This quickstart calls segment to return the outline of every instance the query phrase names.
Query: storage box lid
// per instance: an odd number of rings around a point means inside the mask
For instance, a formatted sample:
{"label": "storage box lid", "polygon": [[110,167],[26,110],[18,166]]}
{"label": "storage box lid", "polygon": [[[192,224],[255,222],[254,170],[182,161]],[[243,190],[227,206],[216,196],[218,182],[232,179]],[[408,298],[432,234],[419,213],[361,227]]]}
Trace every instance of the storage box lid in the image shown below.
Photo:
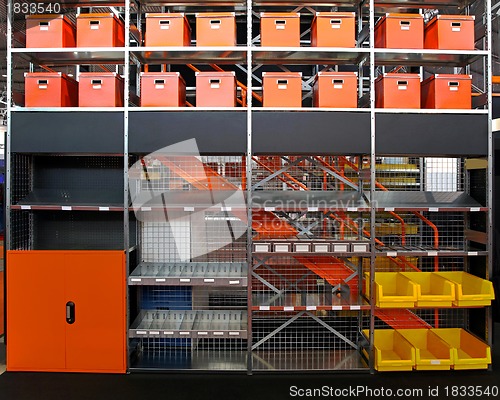
{"label": "storage box lid", "polygon": [[355,18],[355,13],[353,12],[316,12],[315,17],[328,18]]}
{"label": "storage box lid", "polygon": [[199,72],[195,72],[195,76],[208,77],[212,77],[216,78],[221,77],[235,77],[235,72],[233,71],[217,72],[219,71],[197,71]]}
{"label": "storage box lid", "polygon": [[34,14],[32,15],[26,15],[25,19],[43,20],[62,19],[68,19],[68,17],[66,15],[62,14]]}
{"label": "storage box lid", "polygon": [[384,73],[384,74],[377,77],[376,81],[378,81],[382,79],[402,79],[407,80],[412,79],[416,79],[420,80],[420,75],[418,74],[395,73]]}
{"label": "storage box lid", "polygon": [[426,28],[428,28],[439,20],[447,20],[459,22],[466,21],[473,21],[475,20],[475,16],[460,15],[436,15],[426,24]]}
{"label": "storage box lid", "polygon": [[464,80],[472,80],[472,75],[452,74],[434,74],[436,75],[432,75],[423,81],[424,84],[436,79],[441,80],[451,81]]}
{"label": "storage box lid", "polygon": [[179,72],[141,72],[140,75],[141,77],[154,78],[162,79],[163,78],[177,78],[184,82],[185,82],[182,76]]}
{"label": "storage box lid", "polygon": [[119,79],[123,79],[118,73],[114,72],[83,72],[79,74],[80,79],[81,78],[110,78],[110,77]]}
{"label": "storage box lid", "polygon": [[263,72],[262,75],[263,77],[274,78],[301,78],[303,73],[299,72]]}
{"label": "storage box lid", "polygon": [[233,12],[222,12],[218,13],[196,13],[195,16],[197,18],[233,18],[235,17],[235,13]]}
{"label": "storage box lid", "polygon": [[286,19],[293,18],[300,18],[300,13],[293,13],[265,12],[261,12],[260,15],[261,18],[282,18]]}
{"label": "storage box lid", "polygon": [[357,79],[358,73],[356,72],[348,72],[350,71],[344,72],[324,71],[319,71],[314,78],[314,82],[316,82],[320,77],[323,78],[331,78],[335,79],[342,78],[353,78],[353,77]]}
{"label": "storage box lid", "polygon": [[73,83],[77,83],[75,79],[71,77],[66,74],[59,72],[25,72],[24,75],[26,79],[34,79],[55,78],[59,78],[67,80],[72,82]]}
{"label": "storage box lid", "polygon": [[183,13],[147,13],[145,14],[146,18],[185,18],[185,14]]}
{"label": "storage box lid", "polygon": [[90,13],[88,14],[81,14],[77,15],[77,19],[104,19],[111,18],[115,19],[118,23],[123,23],[115,14],[111,13]]}
{"label": "storage box lid", "polygon": [[387,13],[387,14],[379,19],[376,23],[376,26],[380,24],[388,18],[393,18],[402,20],[415,19],[419,19],[423,20],[423,15],[419,14],[414,14],[394,13]]}

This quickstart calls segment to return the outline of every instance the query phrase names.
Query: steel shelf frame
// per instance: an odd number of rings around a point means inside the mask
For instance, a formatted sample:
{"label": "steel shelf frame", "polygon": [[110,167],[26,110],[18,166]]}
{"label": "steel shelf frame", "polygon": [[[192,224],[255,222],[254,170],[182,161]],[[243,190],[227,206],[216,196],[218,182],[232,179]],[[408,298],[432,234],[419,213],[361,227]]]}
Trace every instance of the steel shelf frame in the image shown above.
{"label": "steel shelf frame", "polygon": [[[125,89],[131,87],[130,67],[135,64],[184,64],[189,63],[233,65],[240,64],[247,74],[246,107],[235,109],[215,109],[143,108],[130,105],[130,95],[126,89],[124,107],[108,109],[78,108],[43,109],[17,107],[13,105],[12,86],[12,73],[7,73],[6,204],[6,250],[12,249],[11,231],[12,227],[11,211],[36,210],[70,211],[112,211],[123,212],[123,231],[127,270],[132,271],[130,227],[131,208],[129,203],[128,164],[124,163],[123,178],[124,184],[123,205],[117,206],[42,204],[12,204],[12,116],[31,112],[50,113],[77,112],[117,112],[123,115],[123,155],[126,160],[139,152],[130,151],[131,123],[135,115],[145,112],[169,113],[216,112],[245,113],[246,121],[245,177],[247,183],[253,180],[252,158],[260,152],[257,139],[258,116],[267,113],[304,116],[313,113],[335,115],[345,112],[369,117],[369,146],[358,153],[369,156],[370,162],[369,178],[370,188],[365,194],[362,188],[354,187],[354,192],[366,195],[366,202],[361,198],[355,206],[335,209],[346,212],[370,213],[370,231],[369,250],[365,252],[353,251],[334,253],[335,256],[346,260],[351,257],[368,258],[370,275],[374,276],[377,257],[405,257],[410,256],[433,257],[487,257],[487,276],[492,274],[492,154],[492,53],[491,0],[485,0],[486,25],[485,50],[463,51],[429,50],[391,50],[374,48],[374,29],[376,12],[385,8],[445,8],[464,9],[475,1],[465,0],[371,0],[367,1],[339,0],[320,2],[316,0],[247,0],[209,0],[202,2],[191,0],[139,0],[138,4],[183,7],[189,9],[200,6],[246,9],[247,26],[246,45],[227,48],[160,48],[132,47],[130,42],[132,5],[128,2],[62,0],[65,7],[99,6],[124,6],[126,44],[123,48],[26,49],[13,47],[10,38],[7,43],[7,70],[12,72],[13,60],[17,56],[36,64],[49,66],[95,64],[118,64],[124,66]],[[481,155],[488,158],[487,187],[487,206],[469,200],[428,201],[424,204],[391,200],[381,204],[368,200],[377,198],[375,161],[379,155],[377,140],[377,120],[388,114],[417,115],[483,116],[487,118],[487,149]],[[144,318],[160,311],[143,311],[135,322],[128,321],[130,338],[174,338],[184,337],[245,338],[247,342],[247,371],[252,374],[257,348],[299,318],[309,317],[356,350],[361,347],[324,322],[316,315],[316,311],[349,311],[369,314],[369,371],[374,372],[373,341],[376,311],[373,279],[369,281],[371,297],[365,300],[356,295],[334,298],[327,304],[273,305],[272,299],[258,299],[252,295],[252,280],[256,278],[262,283],[273,286],[255,272],[256,267],[266,266],[266,261],[273,256],[293,256],[302,252],[258,252],[253,247],[260,242],[254,239],[251,222],[247,227],[247,267],[235,276],[219,276],[216,269],[205,275],[174,273],[143,274],[138,270],[146,265],[140,265],[128,276],[127,303],[133,286],[234,286],[247,288],[247,312],[237,311],[243,322],[235,329],[212,329],[206,325],[194,330],[196,318],[206,311],[191,311],[193,323],[188,329],[143,327]],[[256,65],[320,65],[340,64],[368,65],[370,71],[369,80],[370,92],[368,107],[361,109],[330,110],[322,109],[266,109],[254,106],[252,78]],[[404,110],[376,109],[375,104],[375,79],[377,66],[409,66],[464,67],[480,60],[484,61],[486,109],[466,110]],[[252,27],[254,9],[291,5],[299,7],[324,6],[355,6],[368,13],[369,47],[349,49],[288,48],[270,49],[254,46]],[[413,249],[382,247],[376,242],[376,214],[382,212],[409,211],[483,213],[487,215],[487,250]],[[253,315],[270,311],[283,313],[289,320],[257,342],[253,343]],[[257,196],[263,193],[257,190],[255,185],[248,184],[245,189],[247,204],[241,206],[250,221],[256,210],[262,208]],[[7,37],[13,38],[12,0],[8,0]],[[487,310],[487,343],[491,345],[491,310]],[[317,208],[313,202],[305,209],[292,211],[312,211],[331,212],[330,208]],[[285,212],[291,210],[270,205],[269,212]],[[359,266],[353,265],[353,276],[360,277]],[[301,229],[307,230],[307,226],[298,224]]]}

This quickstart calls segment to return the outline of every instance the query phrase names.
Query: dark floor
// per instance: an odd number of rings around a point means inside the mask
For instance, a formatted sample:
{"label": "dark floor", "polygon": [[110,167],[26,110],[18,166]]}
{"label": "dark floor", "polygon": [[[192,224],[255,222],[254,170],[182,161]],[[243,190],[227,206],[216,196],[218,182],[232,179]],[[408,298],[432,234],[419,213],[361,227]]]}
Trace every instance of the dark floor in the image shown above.
{"label": "dark floor", "polygon": [[[428,394],[429,388],[439,388],[438,396],[431,397],[444,399],[453,397],[476,398],[481,397],[452,395],[452,385],[489,387],[500,386],[500,327],[497,323],[496,337],[493,355],[493,371],[428,372],[363,374],[256,374],[252,376],[241,374],[141,374],[117,375],[39,373],[5,373],[0,376],[0,400],[25,400],[60,399],[71,400],[90,399],[94,400],[107,399],[132,400],[149,399],[189,400],[204,399],[228,399],[235,400],[251,398],[255,400],[300,397],[291,395],[299,392],[290,387],[295,386],[299,389],[330,387],[334,389],[393,389],[393,397],[396,397],[396,389],[423,389],[423,395],[407,395],[406,398],[431,398]],[[368,398],[385,397],[374,391],[371,395],[361,392],[357,397],[351,394],[350,398]],[[347,396],[330,396],[343,399]],[[3,353],[0,349],[0,365]],[[492,395],[481,398],[496,398]],[[445,393],[448,385],[448,397]]]}

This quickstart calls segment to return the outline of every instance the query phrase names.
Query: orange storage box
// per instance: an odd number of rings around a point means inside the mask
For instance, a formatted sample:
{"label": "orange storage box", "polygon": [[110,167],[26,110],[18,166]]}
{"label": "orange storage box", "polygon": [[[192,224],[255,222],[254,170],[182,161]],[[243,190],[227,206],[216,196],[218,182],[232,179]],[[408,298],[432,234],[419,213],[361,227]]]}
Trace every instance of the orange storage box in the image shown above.
{"label": "orange storage box", "polygon": [[100,73],[81,73],[79,76],[79,107],[122,107],[124,104],[124,84],[123,80],[118,74],[113,72],[104,73],[98,72]]}
{"label": "orange storage box", "polygon": [[116,16],[112,13],[104,13],[100,14],[81,14],[77,16],[77,47],[123,47],[125,40],[125,32],[123,22]]}
{"label": "orange storage box", "polygon": [[354,12],[317,12],[313,20],[311,28],[311,46],[316,47],[328,47],[351,48],[356,46],[355,31],[356,21]]}
{"label": "orange storage box", "polygon": [[236,107],[236,78],[234,72],[196,72],[196,107]]}
{"label": "orange storage box", "polygon": [[57,72],[54,73],[43,72],[39,73],[25,73],[25,107],[76,107],[78,104],[78,82],[67,75]]}
{"label": "orange storage box", "polygon": [[262,72],[263,82],[263,107],[302,107],[302,74],[299,72]]}
{"label": "orange storage box", "polygon": [[300,13],[270,13],[264,12],[260,14],[261,20],[260,38],[262,47],[300,47]]}
{"label": "orange storage box", "polygon": [[437,15],[426,24],[424,32],[424,45],[426,49],[462,50],[473,50],[475,46],[474,16],[454,15]]}
{"label": "orange storage box", "polygon": [[180,73],[176,72],[158,73],[160,72],[152,72],[145,73],[141,73],[141,107],[183,107],[186,103],[186,84]]}
{"label": "orange storage box", "polygon": [[376,101],[375,102],[377,108],[385,108],[420,109],[420,76],[417,74],[409,74],[387,73],[378,77],[375,82]]}
{"label": "orange storage box", "polygon": [[237,41],[236,36],[236,26],[235,13],[198,13],[196,16],[196,46],[236,46]]}
{"label": "orange storage box", "polygon": [[390,13],[378,20],[375,26],[375,48],[381,48],[404,49],[423,49],[424,45],[424,23],[423,16],[419,14],[400,14]]}
{"label": "orange storage box", "polygon": [[421,87],[421,104],[422,108],[431,109],[471,109],[472,95],[472,75],[441,74],[436,74],[423,81]]}
{"label": "orange storage box", "polygon": [[316,77],[313,89],[313,103],[315,107],[328,108],[357,108],[357,74],[354,72],[319,72]]}
{"label": "orange storage box", "polygon": [[147,13],[146,19],[145,46],[190,46],[191,36],[191,29],[187,19],[183,13]]}
{"label": "orange storage box", "polygon": [[76,43],[76,26],[64,15],[52,15],[54,14],[44,15],[26,15],[26,48],[54,48],[75,47]]}

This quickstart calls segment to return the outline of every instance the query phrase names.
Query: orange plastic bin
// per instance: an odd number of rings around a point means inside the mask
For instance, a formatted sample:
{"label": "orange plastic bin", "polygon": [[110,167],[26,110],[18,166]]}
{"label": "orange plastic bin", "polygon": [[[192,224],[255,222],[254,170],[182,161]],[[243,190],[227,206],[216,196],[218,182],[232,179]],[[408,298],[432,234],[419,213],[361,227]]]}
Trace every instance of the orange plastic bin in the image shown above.
{"label": "orange plastic bin", "polygon": [[409,74],[387,73],[378,77],[375,82],[376,99],[375,103],[377,108],[397,108],[420,109],[420,76],[417,74]]}
{"label": "orange plastic bin", "polygon": [[75,47],[76,41],[76,26],[71,22],[67,16],[63,15],[48,15],[36,14],[26,16],[26,48],[54,48]]}
{"label": "orange plastic bin", "polygon": [[77,47],[123,47],[125,39],[124,36],[124,24],[117,16],[112,13],[101,13],[97,14],[81,14],[77,16]]}
{"label": "orange plastic bin", "polygon": [[72,78],[59,72],[53,73],[44,72],[40,73],[25,73],[25,107],[76,107],[78,104],[78,82]]}
{"label": "orange plastic bin", "polygon": [[328,47],[351,48],[356,46],[355,31],[356,21],[354,12],[317,12],[313,20],[311,27],[311,46],[316,47]]}
{"label": "orange plastic bin", "polygon": [[262,72],[263,82],[263,107],[302,107],[302,74],[299,72]]}
{"label": "orange plastic bin", "polygon": [[196,46],[236,46],[237,41],[236,36],[236,26],[235,13],[198,13],[196,16]]}
{"label": "orange plastic bin", "polygon": [[424,46],[424,23],[423,16],[419,14],[403,14],[389,13],[377,21],[375,28],[375,48],[382,48],[405,49],[422,49]]}
{"label": "orange plastic bin", "polygon": [[191,39],[191,29],[187,19],[183,13],[147,13],[146,19],[145,46],[189,46]]}
{"label": "orange plastic bin", "polygon": [[141,73],[141,107],[181,107],[185,106],[186,100],[186,84],[179,72],[161,73],[149,72],[147,73]]}
{"label": "orange plastic bin", "polygon": [[234,72],[196,72],[196,107],[236,107],[236,78]]}
{"label": "orange plastic bin", "polygon": [[437,15],[426,24],[424,32],[424,44],[425,48],[430,49],[467,50],[473,50],[475,47],[474,16],[458,15]]}
{"label": "orange plastic bin", "polygon": [[316,77],[313,89],[313,102],[315,107],[336,108],[357,108],[357,74],[354,72],[319,72]]}
{"label": "orange plastic bin", "polygon": [[261,18],[261,36],[260,38],[262,47],[300,47],[300,13],[270,13],[264,12],[260,14]]}
{"label": "orange plastic bin", "polygon": [[436,74],[423,81],[421,87],[421,96],[422,108],[431,109],[471,109],[472,95],[472,75]]}
{"label": "orange plastic bin", "polygon": [[122,107],[124,103],[124,83],[122,78],[116,73],[111,72],[107,73],[81,73],[79,76],[79,107]]}

